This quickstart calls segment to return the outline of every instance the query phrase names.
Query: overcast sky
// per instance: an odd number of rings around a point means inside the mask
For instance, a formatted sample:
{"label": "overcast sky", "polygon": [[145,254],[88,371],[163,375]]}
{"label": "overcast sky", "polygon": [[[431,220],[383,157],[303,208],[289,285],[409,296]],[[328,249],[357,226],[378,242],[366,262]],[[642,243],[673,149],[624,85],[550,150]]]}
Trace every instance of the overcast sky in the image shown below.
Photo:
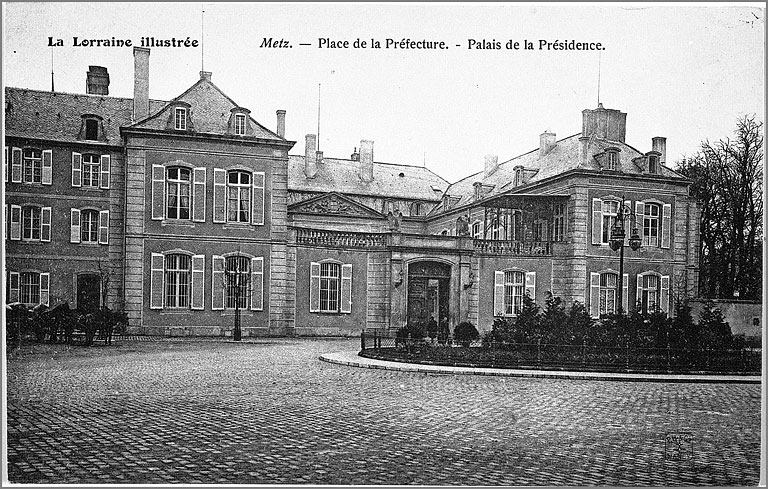
{"label": "overcast sky", "polygon": [[[318,83],[321,87],[320,147],[328,157],[347,157],[362,138],[374,140],[375,161],[427,166],[451,182],[482,169],[484,154],[497,154],[502,161],[537,148],[540,133],[549,129],[562,138],[581,132],[581,110],[597,107],[598,52],[601,58],[600,101],[607,107],[627,112],[627,143],[644,152],[650,150],[652,136],[668,137],[668,163],[696,151],[701,140],[730,137],[739,115],[755,113],[764,121],[764,11],[759,4],[665,6],[661,4],[610,5],[390,4],[211,4],[151,3],[4,4],[3,84],[49,91],[52,50],[57,91],[84,93],[88,65],[107,66],[111,77],[110,96],[132,97],[133,49],[112,47],[73,47],[73,37],[130,39],[137,45],[143,36],[203,39],[205,71],[213,71],[212,81],[264,125],[274,130],[276,109],[287,109],[286,137],[297,142],[291,154],[303,154],[305,134],[317,132]],[[150,97],[169,101],[197,81],[201,67],[202,48],[154,48],[150,58]],[[351,49],[319,49],[320,37],[338,41],[402,39],[446,41],[449,50]],[[539,51],[539,39],[601,43],[603,51]],[[469,39],[501,42],[501,50],[467,50]],[[260,48],[264,38],[286,39],[293,48]],[[506,42],[532,40],[535,50],[506,50]],[[48,48],[48,37],[64,39],[64,47]],[[205,9],[205,34],[201,34],[201,9]]]}

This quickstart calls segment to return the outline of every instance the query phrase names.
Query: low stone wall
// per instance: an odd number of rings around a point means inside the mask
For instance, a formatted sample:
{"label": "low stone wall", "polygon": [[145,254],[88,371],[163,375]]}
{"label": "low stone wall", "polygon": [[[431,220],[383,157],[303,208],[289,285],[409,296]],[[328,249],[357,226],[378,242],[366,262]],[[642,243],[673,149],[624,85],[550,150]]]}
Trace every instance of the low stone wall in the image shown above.
{"label": "low stone wall", "polygon": [[[717,299],[712,301],[716,307],[720,309],[726,322],[728,322],[734,335],[743,335],[748,338],[762,338],[762,303],[758,301]],[[690,302],[692,309],[693,320],[697,320],[703,309],[707,299],[695,299]]]}

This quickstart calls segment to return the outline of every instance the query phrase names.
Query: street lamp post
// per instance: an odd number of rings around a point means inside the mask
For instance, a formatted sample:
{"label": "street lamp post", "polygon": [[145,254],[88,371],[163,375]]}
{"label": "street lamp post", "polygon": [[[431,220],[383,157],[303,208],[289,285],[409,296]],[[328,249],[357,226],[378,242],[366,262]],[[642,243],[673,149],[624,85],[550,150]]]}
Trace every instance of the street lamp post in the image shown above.
{"label": "street lamp post", "polygon": [[637,227],[636,216],[629,206],[625,204],[624,195],[618,208],[614,223],[611,228],[609,241],[612,251],[620,251],[619,262],[618,301],[617,310],[620,314],[624,313],[623,308],[623,276],[624,254],[624,240],[626,236],[625,227],[625,223],[629,219],[631,226],[631,232],[629,240],[629,246],[633,251],[637,251],[641,246],[641,241]]}

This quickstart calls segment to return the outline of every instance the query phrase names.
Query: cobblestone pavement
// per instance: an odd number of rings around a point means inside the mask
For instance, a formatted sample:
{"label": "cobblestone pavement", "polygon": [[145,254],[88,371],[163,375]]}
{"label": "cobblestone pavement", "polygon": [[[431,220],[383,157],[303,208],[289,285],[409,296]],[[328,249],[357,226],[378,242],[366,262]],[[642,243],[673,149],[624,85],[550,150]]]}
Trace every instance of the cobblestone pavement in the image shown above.
{"label": "cobblestone pavement", "polygon": [[[143,342],[122,340],[116,347],[75,347],[40,345],[8,355],[8,479],[13,482],[58,483],[157,483],[515,485],[756,485],[759,477],[760,385],[646,383],[440,375],[353,368],[317,361],[320,353],[356,349],[357,340],[265,339],[249,343],[178,340]],[[689,433],[679,446],[668,433]]]}

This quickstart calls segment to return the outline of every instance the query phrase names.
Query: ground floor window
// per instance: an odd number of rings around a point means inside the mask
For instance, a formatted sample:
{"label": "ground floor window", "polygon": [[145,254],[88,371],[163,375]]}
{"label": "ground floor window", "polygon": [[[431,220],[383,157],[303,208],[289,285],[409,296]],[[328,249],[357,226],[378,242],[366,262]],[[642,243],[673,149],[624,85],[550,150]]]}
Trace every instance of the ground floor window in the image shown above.
{"label": "ground floor window", "polygon": [[656,312],[659,307],[659,277],[656,275],[652,275],[644,275],[642,279],[642,287],[641,302],[642,312],[645,314]]}
{"label": "ground floor window", "polygon": [[339,295],[341,267],[338,263],[320,263],[320,312],[339,312]]}
{"label": "ground floor window", "polygon": [[251,282],[250,258],[245,256],[232,256],[226,258],[225,272],[226,288],[226,308],[233,309],[237,308],[242,309],[247,309],[249,305]]}
{"label": "ground floor window", "polygon": [[170,254],[165,256],[165,307],[172,308],[188,308],[190,296],[191,261],[190,256],[179,254]]}
{"label": "ground floor window", "polygon": [[21,295],[20,302],[29,305],[38,305],[40,302],[40,274],[35,272],[25,272],[21,274]]}
{"label": "ground floor window", "polygon": [[617,292],[618,274],[609,272],[600,274],[599,307],[599,314],[608,314],[616,312],[616,302]]}
{"label": "ground floor window", "polygon": [[329,313],[350,313],[352,298],[352,264],[344,264],[332,261],[325,261],[321,262],[311,262],[310,267],[310,312]]}
{"label": "ground floor window", "polygon": [[508,271],[504,273],[504,314],[515,316],[519,314],[522,309],[522,299],[525,292],[525,275],[523,272],[513,271]]}

